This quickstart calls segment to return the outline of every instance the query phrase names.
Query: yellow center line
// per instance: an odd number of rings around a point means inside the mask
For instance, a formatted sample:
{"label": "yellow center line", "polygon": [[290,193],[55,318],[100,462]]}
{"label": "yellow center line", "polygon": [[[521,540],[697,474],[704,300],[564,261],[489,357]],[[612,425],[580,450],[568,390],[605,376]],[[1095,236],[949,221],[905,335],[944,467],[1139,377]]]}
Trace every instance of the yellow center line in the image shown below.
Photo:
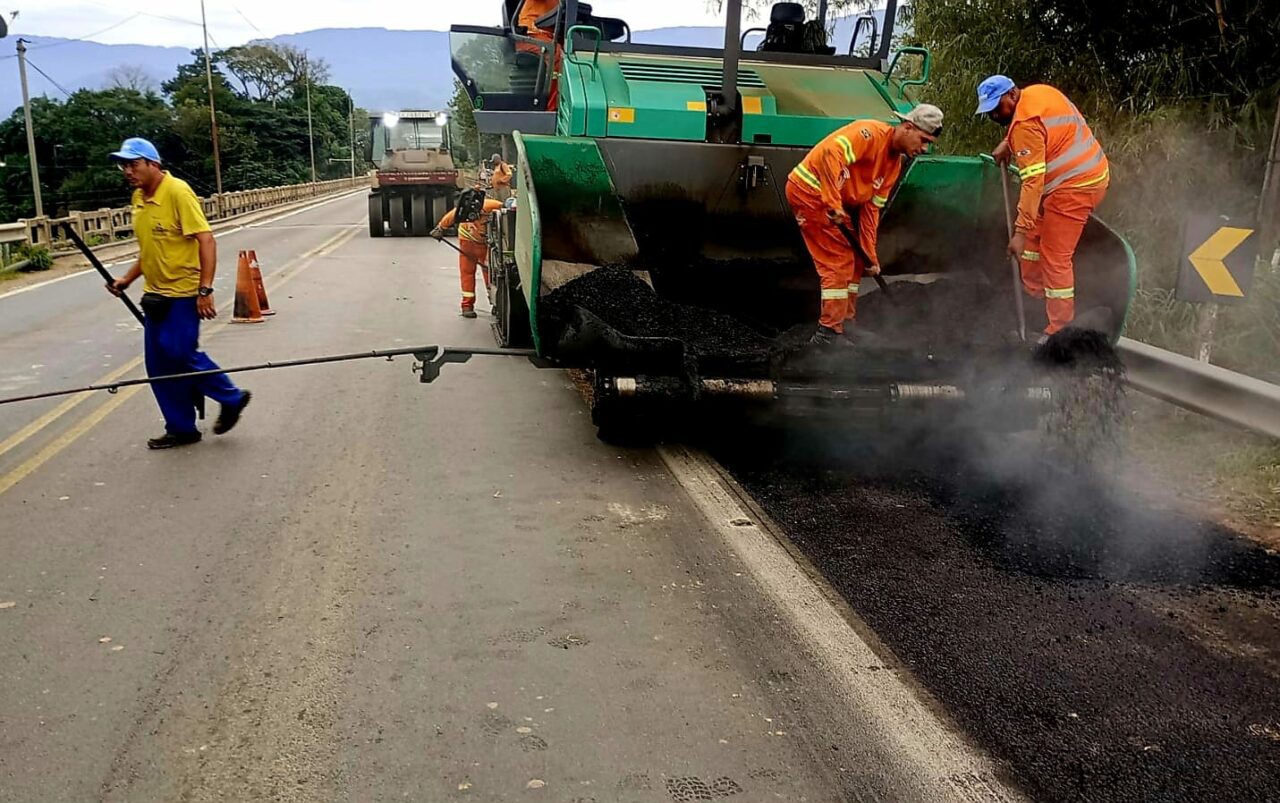
{"label": "yellow center line", "polygon": [[[41,466],[99,423],[108,415],[146,386],[140,385],[122,389],[116,395],[17,467],[0,478],[0,495],[5,492]],[[274,291],[299,274],[316,259],[338,249],[353,238],[358,230],[354,228],[338,234],[293,260],[280,269],[269,287]],[[0,456],[32,437],[90,397],[87,391],[84,395],[73,397],[34,421],[0,444]],[[122,377],[142,364],[144,357],[136,357],[91,384],[107,384]],[[209,327],[206,335],[211,336],[230,324],[230,320],[222,320]],[[225,313],[233,306],[233,302],[224,305],[218,312]]]}
{"label": "yellow center line", "polygon": [[132,386],[123,389],[113,397],[59,436],[26,461],[10,472],[0,478],[0,496],[41,466],[99,423],[108,415],[143,389],[144,386]]}

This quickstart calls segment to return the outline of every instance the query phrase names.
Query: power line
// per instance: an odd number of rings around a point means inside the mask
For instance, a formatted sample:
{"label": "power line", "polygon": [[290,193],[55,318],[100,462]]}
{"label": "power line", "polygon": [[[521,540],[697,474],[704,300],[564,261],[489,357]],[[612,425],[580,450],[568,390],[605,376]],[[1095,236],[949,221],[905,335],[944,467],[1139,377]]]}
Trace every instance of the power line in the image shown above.
{"label": "power line", "polygon": [[70,98],[72,93],[65,89],[65,88],[28,58],[26,63],[63,93],[66,97]]}
{"label": "power line", "polygon": [[237,7],[233,5],[232,7],[241,18],[251,27],[260,34],[265,33],[257,26]]}
{"label": "power line", "polygon": [[142,15],[142,12],[137,12],[124,19],[119,22],[97,31],[79,36],[66,38],[62,41],[36,46],[28,50],[40,50],[52,48],[75,42],[87,41],[91,38],[105,33],[120,27],[128,23]]}

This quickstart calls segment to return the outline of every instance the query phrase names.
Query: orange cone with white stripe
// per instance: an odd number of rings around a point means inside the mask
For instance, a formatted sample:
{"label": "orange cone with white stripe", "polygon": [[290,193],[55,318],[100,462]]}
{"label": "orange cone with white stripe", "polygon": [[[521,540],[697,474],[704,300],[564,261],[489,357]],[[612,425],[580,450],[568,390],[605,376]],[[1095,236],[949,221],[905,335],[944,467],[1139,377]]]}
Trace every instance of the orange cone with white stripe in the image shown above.
{"label": "orange cone with white stripe", "polygon": [[236,288],[232,323],[265,323],[258,301],[258,296],[254,284],[247,251],[240,251],[238,259]]}
{"label": "orange cone with white stripe", "polygon": [[259,264],[254,250],[248,250],[248,259],[252,277],[256,290],[260,311],[263,316],[275,315],[275,310],[270,308]]}

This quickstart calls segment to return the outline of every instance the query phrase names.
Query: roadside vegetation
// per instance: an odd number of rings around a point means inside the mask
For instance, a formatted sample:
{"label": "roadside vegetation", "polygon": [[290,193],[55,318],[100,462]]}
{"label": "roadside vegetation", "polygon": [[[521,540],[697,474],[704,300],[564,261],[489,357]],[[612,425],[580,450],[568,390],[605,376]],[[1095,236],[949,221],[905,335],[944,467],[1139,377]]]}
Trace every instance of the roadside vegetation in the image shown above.
{"label": "roadside vegetation", "polygon": [[[216,191],[207,85],[202,51],[196,51],[174,76],[157,86],[138,70],[119,69],[108,78],[112,85],[100,90],[79,90],[64,98],[32,98],[32,112],[45,212],[50,215],[124,205],[130,192],[105,156],[129,136],[143,136],[155,142],[169,169],[207,197]],[[352,101],[343,88],[327,85],[328,69],[324,62],[286,45],[255,43],[215,52],[213,78],[224,192],[304,182],[311,180],[306,91],[309,74],[318,180],[350,175],[347,161],[351,152],[348,119]],[[20,107],[0,124],[0,220],[9,221],[34,215],[23,113]],[[365,170],[362,158],[368,113],[354,109],[358,172]]]}
{"label": "roadside vegetation", "polygon": [[[1105,147],[1112,164],[1112,186],[1099,213],[1131,242],[1139,260],[1139,289],[1126,331],[1130,337],[1184,353],[1193,353],[1197,339],[1197,309],[1172,297],[1183,250],[1182,226],[1189,213],[1226,215],[1239,225],[1251,226],[1257,216],[1280,83],[1280,0],[1241,0],[1189,4],[1173,2],[1117,3],[1098,0],[913,0],[904,13],[911,39],[930,48],[935,58],[933,77],[921,97],[943,106],[949,114],[943,149],[959,154],[990,150],[1000,133],[996,125],[973,115],[976,83],[990,73],[1005,73],[1021,84],[1047,81],[1065,91],[1081,109]],[[1280,273],[1270,261],[1277,225],[1272,221],[1269,248],[1263,246],[1249,302],[1221,309],[1214,338],[1214,363],[1280,381]]]}

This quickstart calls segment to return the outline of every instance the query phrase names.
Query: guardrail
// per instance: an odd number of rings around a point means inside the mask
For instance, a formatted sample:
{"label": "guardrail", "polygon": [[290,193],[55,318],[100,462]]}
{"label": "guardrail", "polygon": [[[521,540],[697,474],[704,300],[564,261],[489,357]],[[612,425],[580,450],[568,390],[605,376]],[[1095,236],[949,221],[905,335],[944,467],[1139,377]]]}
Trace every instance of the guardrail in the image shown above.
{"label": "guardrail", "polygon": [[[115,208],[72,212],[65,217],[53,218],[47,216],[22,220],[15,224],[7,224],[1,228],[21,227],[22,235],[18,242],[59,247],[65,242],[61,234],[62,224],[69,223],[79,236],[87,240],[96,236],[108,242],[133,236],[132,206]],[[352,178],[224,193],[219,197],[202,198],[201,203],[209,220],[220,220],[271,207],[368,185],[371,178],[366,174]]]}
{"label": "guardrail", "polygon": [[1126,338],[1120,338],[1118,349],[1126,366],[1129,384],[1136,389],[1189,410],[1275,438],[1280,438],[1280,386]]}

